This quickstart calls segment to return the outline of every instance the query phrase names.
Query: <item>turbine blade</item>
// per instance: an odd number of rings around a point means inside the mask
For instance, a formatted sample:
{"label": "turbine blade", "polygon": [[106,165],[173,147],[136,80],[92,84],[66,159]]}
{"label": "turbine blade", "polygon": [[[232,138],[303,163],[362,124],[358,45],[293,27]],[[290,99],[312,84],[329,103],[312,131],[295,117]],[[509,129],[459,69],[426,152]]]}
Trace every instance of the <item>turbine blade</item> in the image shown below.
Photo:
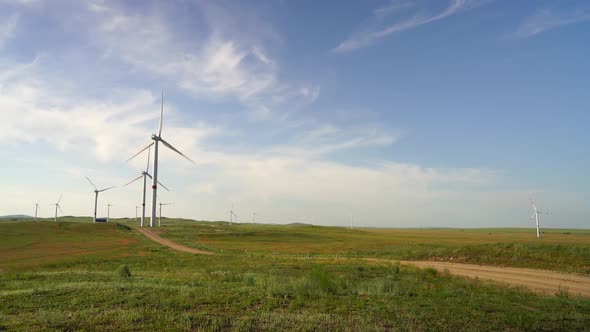
{"label": "turbine blade", "polygon": [[171,191],[159,181],[158,180],[158,184],[168,191]]}
{"label": "turbine blade", "polygon": [[117,186],[111,186],[113,187],[104,188],[106,189],[99,190],[99,192],[103,192],[116,187]]}
{"label": "turbine blade", "polygon": [[152,176],[148,173],[146,171],[146,175],[151,179],[152,179]]}
{"label": "turbine blade", "polygon": [[533,219],[535,217],[535,213],[533,213],[530,218],[531,219]]}
{"label": "turbine blade", "polygon": [[163,91],[162,91],[161,108],[161,115],[159,128],[159,132],[158,136],[161,137],[162,128],[163,124],[163,114],[164,96]]}
{"label": "turbine blade", "polygon": [[151,143],[147,146],[134,155],[130,158],[125,161],[128,162],[147,149],[151,147],[154,143],[153,141],[152,143]]}
{"label": "turbine blade", "polygon": [[63,214],[63,210],[61,208],[59,204],[57,206],[60,212]]}
{"label": "turbine blade", "polygon": [[59,202],[60,203],[62,198],[62,194],[61,193],[59,199],[57,203],[59,206]]}
{"label": "turbine blade", "polygon": [[537,209],[532,199],[529,199],[532,205],[534,210],[537,211]]}
{"label": "turbine blade", "polygon": [[143,176],[144,175],[140,175],[140,176],[132,180],[126,184],[121,187],[124,187],[142,178]]}
{"label": "turbine blade", "polygon": [[148,157],[146,171],[147,173],[149,170],[150,162],[151,148],[152,147],[148,148]]}
{"label": "turbine blade", "polygon": [[96,189],[94,190],[99,190],[97,188],[90,179],[86,176],[86,178],[91,185]]}
{"label": "turbine blade", "polygon": [[162,139],[159,140],[165,145],[165,146],[179,154],[188,160],[192,163],[196,165],[196,163],[191,159],[182,153],[170,144],[164,140]]}

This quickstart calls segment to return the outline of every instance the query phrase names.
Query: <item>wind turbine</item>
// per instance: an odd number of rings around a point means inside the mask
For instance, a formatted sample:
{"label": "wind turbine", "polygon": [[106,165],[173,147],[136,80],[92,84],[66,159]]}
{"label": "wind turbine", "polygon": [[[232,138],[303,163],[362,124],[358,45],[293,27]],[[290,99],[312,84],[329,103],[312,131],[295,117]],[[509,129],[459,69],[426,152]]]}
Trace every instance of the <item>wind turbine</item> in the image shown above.
{"label": "wind turbine", "polygon": [[237,222],[237,215],[234,213],[233,208],[234,210],[234,206],[232,203],[232,209],[230,211],[230,227],[232,224],[234,216],[236,220]]}
{"label": "wind turbine", "polygon": [[253,215],[252,222],[254,225],[255,223],[255,218],[257,213],[255,212],[251,215]]}
{"label": "wind turbine", "polygon": [[534,203],[532,199],[529,199],[532,205],[534,211],[530,218],[531,219],[535,218],[536,224],[536,228],[537,238],[540,238],[540,233],[539,218],[539,214],[551,214],[548,212],[543,212],[538,210]]}
{"label": "wind turbine", "polygon": [[162,206],[165,205],[171,205],[174,203],[161,203],[160,201],[159,206],[159,216],[158,225],[160,228],[161,224],[162,210]]}
{"label": "wind turbine", "polygon": [[36,204],[35,202],[35,221],[37,221],[37,213],[39,208],[39,204],[40,202],[39,200]]}
{"label": "wind turbine", "polygon": [[108,203],[107,206],[107,222],[109,222],[110,216],[110,207],[113,206],[112,204]]}
{"label": "wind turbine", "polygon": [[[142,211],[140,227],[144,227],[145,215],[146,190],[146,186],[147,178],[148,176],[152,180],[152,176],[149,174],[150,158],[151,150],[151,144],[148,148],[147,166],[145,171],[142,171],[140,176],[132,180],[123,186],[124,187],[142,178],[143,178],[142,204]],[[158,182],[161,186],[168,191],[170,190],[160,182]],[[136,155],[127,160],[128,161],[134,158],[137,154]],[[138,153],[138,154],[144,151],[145,149]],[[152,224],[150,222],[150,227]]]}
{"label": "wind turbine", "polygon": [[135,209],[135,222],[137,222],[138,212],[138,210],[139,206],[136,206]]}
{"label": "wind turbine", "polygon": [[157,191],[157,187],[158,181],[157,182],[158,168],[158,147],[160,142],[165,146],[175,152],[179,154],[188,160],[192,163],[196,165],[196,163],[192,160],[183,154],[169,143],[164,140],[161,136],[162,132],[163,118],[163,114],[164,96],[162,91],[161,116],[158,134],[152,134],[151,138],[154,142],[151,143],[132,157],[130,159],[134,158],[136,156],[147,149],[154,145],[154,163],[153,168],[152,189],[153,193],[152,198],[152,210],[150,223],[150,227],[153,227],[153,224],[156,217]]}
{"label": "wind turbine", "polygon": [[55,205],[55,216],[54,221],[57,222],[57,215],[58,211],[57,213],[58,207],[59,209],[63,214],[63,212],[60,205],[59,204],[61,201],[62,197],[61,193],[59,199],[57,203],[51,205]]}
{"label": "wind turbine", "polygon": [[117,186],[114,186],[99,190],[87,176],[86,178],[90,184],[94,187],[95,199],[94,210],[93,223],[96,223],[97,209],[98,194],[101,192],[103,192],[116,187]]}

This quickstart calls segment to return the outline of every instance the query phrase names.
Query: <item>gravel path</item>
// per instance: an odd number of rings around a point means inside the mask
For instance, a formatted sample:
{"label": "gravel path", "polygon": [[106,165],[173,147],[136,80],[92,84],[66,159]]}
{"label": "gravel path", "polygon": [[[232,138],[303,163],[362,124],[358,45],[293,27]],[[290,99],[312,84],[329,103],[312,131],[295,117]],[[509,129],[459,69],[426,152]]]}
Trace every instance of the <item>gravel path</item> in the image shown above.
{"label": "gravel path", "polygon": [[175,250],[196,254],[214,255],[214,253],[198,249],[192,248],[187,247],[174,242],[163,238],[158,235],[150,229],[146,228],[137,228],[138,231],[143,234],[150,239],[163,245],[171,248]]}

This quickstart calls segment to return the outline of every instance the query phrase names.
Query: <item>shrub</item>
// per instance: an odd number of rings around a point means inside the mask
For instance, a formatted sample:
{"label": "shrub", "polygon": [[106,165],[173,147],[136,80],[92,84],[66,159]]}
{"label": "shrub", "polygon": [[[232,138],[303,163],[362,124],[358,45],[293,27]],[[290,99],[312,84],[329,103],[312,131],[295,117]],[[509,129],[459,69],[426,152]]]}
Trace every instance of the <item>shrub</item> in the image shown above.
{"label": "shrub", "polygon": [[126,265],[122,265],[117,269],[117,273],[119,277],[124,278],[130,278],[132,275],[130,270],[128,266]]}

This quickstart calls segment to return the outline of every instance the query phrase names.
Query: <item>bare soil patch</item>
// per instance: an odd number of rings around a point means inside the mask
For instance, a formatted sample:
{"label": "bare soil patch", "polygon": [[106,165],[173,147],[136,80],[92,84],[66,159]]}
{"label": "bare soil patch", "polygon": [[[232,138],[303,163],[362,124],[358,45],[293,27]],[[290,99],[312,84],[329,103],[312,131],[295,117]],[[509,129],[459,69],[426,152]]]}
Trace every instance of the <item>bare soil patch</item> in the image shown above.
{"label": "bare soil patch", "polygon": [[167,246],[175,250],[180,251],[196,254],[213,255],[215,253],[208,252],[203,250],[187,247],[161,237],[152,230],[147,228],[137,228],[138,231],[143,234],[150,239],[165,246]]}
{"label": "bare soil patch", "polygon": [[557,272],[553,271],[536,269],[520,268],[485,266],[470,264],[424,261],[401,261],[402,264],[408,264],[423,268],[433,268],[439,271],[447,271],[451,274],[471,278],[475,278],[485,280],[489,280],[513,286],[522,286],[536,292],[554,295],[562,294],[566,292],[569,295],[590,297],[590,277],[582,275]]}

